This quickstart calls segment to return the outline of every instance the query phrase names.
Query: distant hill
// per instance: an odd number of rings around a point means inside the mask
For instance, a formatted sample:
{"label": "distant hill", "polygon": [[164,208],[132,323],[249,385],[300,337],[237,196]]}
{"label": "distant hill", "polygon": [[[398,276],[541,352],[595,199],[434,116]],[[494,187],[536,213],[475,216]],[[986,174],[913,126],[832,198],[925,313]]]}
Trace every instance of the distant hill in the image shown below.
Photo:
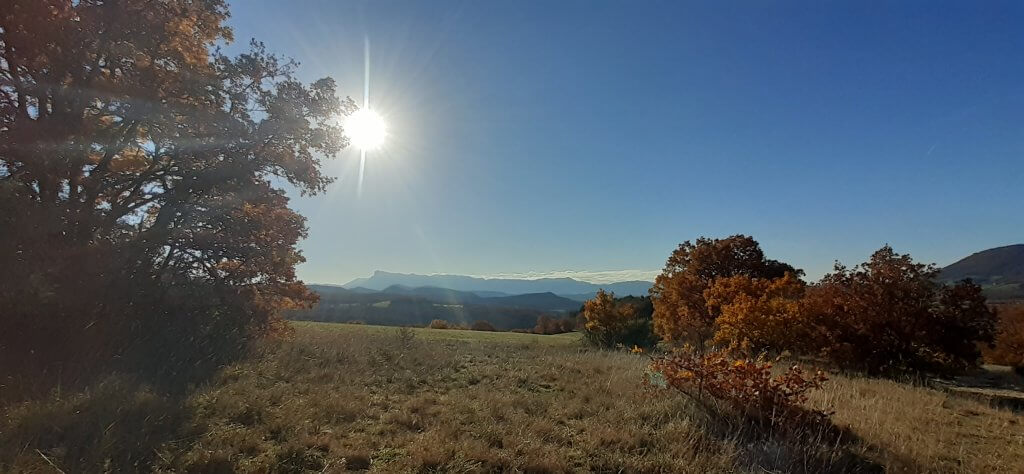
{"label": "distant hill", "polygon": [[475,303],[484,299],[477,294],[470,292],[465,292],[444,288],[427,286],[414,288],[403,285],[392,285],[380,291],[383,293],[417,296],[444,304],[466,304]]}
{"label": "distant hill", "polygon": [[358,293],[374,293],[377,291],[366,288],[360,287],[352,287],[354,288],[349,288],[349,290]]}
{"label": "distant hill", "polygon": [[346,288],[364,287],[368,289],[383,290],[393,285],[400,285],[411,288],[428,287],[444,288],[458,291],[479,293],[477,295],[488,295],[494,291],[510,295],[518,295],[534,293],[552,293],[556,295],[567,296],[572,295],[574,300],[583,295],[591,295],[600,289],[612,291],[618,296],[645,296],[653,283],[645,281],[630,281],[601,284],[582,281],[570,278],[516,279],[496,278],[482,278],[459,275],[424,275],[395,273],[376,270],[372,276],[354,280],[342,286]]}
{"label": "distant hill", "polygon": [[582,306],[581,302],[560,296],[550,292],[544,292],[500,297],[484,298],[483,302],[488,305],[518,308],[525,308],[546,311],[573,311],[577,310]]}
{"label": "distant hill", "polygon": [[[570,294],[560,295],[565,297],[576,301],[583,302],[592,299],[596,296],[596,291],[592,292],[577,294]],[[641,295],[631,295],[634,296],[643,296]],[[618,294],[615,295],[618,296]]]}
{"label": "distant hill", "polygon": [[414,298],[445,305],[480,305],[497,307],[522,308],[544,311],[560,312],[577,310],[582,305],[579,301],[559,296],[549,292],[505,296],[483,297],[476,293],[435,287],[419,287],[413,288],[402,285],[392,285],[378,292],[359,287],[351,289],[325,285],[309,285],[312,290],[339,303],[373,303],[388,300],[398,296]]}
{"label": "distant hill", "polygon": [[293,310],[288,315],[290,319],[324,321],[363,321],[370,324],[393,325],[426,325],[433,319],[444,319],[455,324],[467,325],[478,320],[486,320],[499,329],[527,329],[535,326],[538,316],[547,315],[557,318],[568,316],[580,308],[581,302],[547,292],[506,296],[484,297],[476,293],[436,287],[410,287],[402,285],[392,285],[378,291],[361,287],[349,289],[332,285],[318,285],[312,284],[308,287],[320,296],[320,302],[311,310]]}
{"label": "distant hill", "polygon": [[1024,299],[1024,244],[1018,244],[994,248],[975,253],[952,264],[942,269],[940,279],[947,282],[957,281],[968,278],[983,286],[986,294],[990,300],[997,301],[1019,299]]}
{"label": "distant hill", "polygon": [[471,291],[475,294],[482,297],[493,297],[512,296],[507,293],[496,291]]}

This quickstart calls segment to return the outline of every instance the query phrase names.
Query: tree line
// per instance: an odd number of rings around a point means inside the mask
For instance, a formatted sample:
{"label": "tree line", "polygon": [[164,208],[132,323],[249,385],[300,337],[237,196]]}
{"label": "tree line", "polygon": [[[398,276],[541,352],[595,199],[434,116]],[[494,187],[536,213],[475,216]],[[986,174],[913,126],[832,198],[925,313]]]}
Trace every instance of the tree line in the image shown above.
{"label": "tree line", "polygon": [[782,262],[766,258],[758,243],[750,236],[736,235],[722,239],[703,238],[682,243],[669,257],[651,292],[652,313],[649,322],[638,316],[632,306],[603,292],[583,307],[588,338],[603,345],[641,342],[633,333],[649,323],[651,339],[675,346],[689,345],[699,350],[729,346],[752,352],[787,353],[817,357],[846,368],[877,374],[911,371],[957,371],[976,365],[983,349],[997,340],[998,313],[987,304],[980,287],[968,280],[950,284],[939,283],[937,267],[917,262],[886,245],[872,254],[869,260],[851,268],[837,263],[833,271],[814,283],[804,282],[802,271]]}

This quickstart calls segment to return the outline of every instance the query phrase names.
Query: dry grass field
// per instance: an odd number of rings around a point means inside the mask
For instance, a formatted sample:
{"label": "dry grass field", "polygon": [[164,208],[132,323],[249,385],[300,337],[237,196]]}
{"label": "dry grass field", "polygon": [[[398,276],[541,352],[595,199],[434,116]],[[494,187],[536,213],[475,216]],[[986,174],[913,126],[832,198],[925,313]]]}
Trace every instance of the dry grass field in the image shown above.
{"label": "dry grass field", "polygon": [[80,394],[54,393],[52,398],[5,407],[0,425],[0,472],[342,472],[350,469],[383,472],[1001,472],[1024,472],[1024,419],[1021,415],[930,389],[888,381],[835,376],[810,402],[816,407],[829,407],[843,439],[825,444],[810,436],[795,440],[768,433],[757,433],[704,410],[680,394],[643,385],[646,356],[582,348],[576,335],[541,336],[524,334],[300,323],[293,340],[268,343],[247,360],[223,369],[215,379],[180,399],[161,397],[116,376]]}

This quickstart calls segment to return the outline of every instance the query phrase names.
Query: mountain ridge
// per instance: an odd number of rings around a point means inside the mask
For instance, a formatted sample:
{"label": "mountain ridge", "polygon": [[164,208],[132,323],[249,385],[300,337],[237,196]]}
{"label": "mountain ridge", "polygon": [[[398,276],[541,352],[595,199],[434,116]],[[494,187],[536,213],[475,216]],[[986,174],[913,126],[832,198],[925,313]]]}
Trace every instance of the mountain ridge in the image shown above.
{"label": "mountain ridge", "polygon": [[400,285],[413,288],[424,287],[434,287],[466,292],[499,292],[512,296],[517,295],[549,292],[561,296],[576,299],[593,294],[600,289],[613,292],[620,296],[645,296],[653,283],[648,281],[634,280],[609,283],[593,283],[566,277],[530,279],[496,278],[485,278],[462,275],[439,274],[431,275],[397,273],[377,270],[369,277],[355,279],[341,286],[345,288],[361,287],[381,291],[392,285]]}
{"label": "mountain ridge", "polygon": [[562,297],[549,292],[504,296],[483,296],[473,293],[434,287],[424,287],[414,288],[395,284],[384,291],[370,290],[358,287],[347,289],[337,285],[325,285],[309,284],[309,288],[320,296],[320,301],[312,308],[287,311],[287,318],[297,320],[330,321],[360,321],[370,324],[398,326],[407,325],[423,326],[435,319],[442,319],[457,325],[467,325],[479,320],[484,320],[503,330],[534,328],[539,317],[544,315],[555,318],[570,316],[582,306],[581,302]]}
{"label": "mountain ridge", "polygon": [[1015,244],[992,248],[973,253],[941,269],[939,279],[945,282],[953,282],[968,278],[982,286],[987,297],[992,301],[1000,301],[1024,299],[1024,244]]}

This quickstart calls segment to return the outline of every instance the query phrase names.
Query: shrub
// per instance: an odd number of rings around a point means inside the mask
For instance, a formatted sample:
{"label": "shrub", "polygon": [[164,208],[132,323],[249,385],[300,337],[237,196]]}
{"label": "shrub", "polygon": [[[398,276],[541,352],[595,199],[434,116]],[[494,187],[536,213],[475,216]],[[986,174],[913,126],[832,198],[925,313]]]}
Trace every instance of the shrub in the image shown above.
{"label": "shrub", "polygon": [[547,315],[542,315],[538,317],[536,326],[534,327],[533,332],[537,334],[545,334],[547,335],[571,332],[575,329],[576,323],[575,318],[572,317],[557,319]]}
{"label": "shrub", "polygon": [[703,355],[681,351],[669,356],[652,359],[650,371],[660,375],[664,384],[685,394],[702,404],[712,401],[716,406],[723,405],[729,409],[762,426],[779,426],[795,428],[805,423],[825,421],[829,415],[822,411],[808,409],[803,406],[809,391],[820,388],[827,379],[821,371],[808,375],[796,365],[792,366],[779,376],[772,376],[772,364],[761,359],[733,359],[725,349]]}
{"label": "shrub", "polygon": [[595,297],[585,303],[582,313],[585,320],[584,329],[584,339],[592,344],[603,347],[613,347],[617,345],[647,347],[653,346],[658,340],[654,334],[650,317],[644,317],[644,313],[638,314],[637,305],[614,299],[614,294],[600,289]]}
{"label": "shrub", "polygon": [[473,323],[470,327],[471,330],[478,331],[498,331],[495,327],[488,322],[483,320],[478,320]]}
{"label": "shrub", "polygon": [[[841,367],[877,374],[893,375],[909,371],[954,372],[975,365],[980,358],[979,345],[992,342],[995,332],[995,315],[987,306],[980,287],[967,280],[949,286],[937,282],[938,272],[935,266],[917,263],[908,255],[897,255],[890,246],[886,246],[873,254],[869,261],[850,269],[839,264],[817,284],[808,287],[792,273],[786,273],[780,278],[763,278],[744,273],[714,278],[696,301],[703,302],[707,325],[716,345],[743,344],[757,351],[783,351],[824,357]],[[659,306],[666,303],[655,298],[655,319]],[[1012,328],[1006,339],[1012,339]],[[704,340],[695,342],[701,348]]]}
{"label": "shrub", "polygon": [[997,309],[998,319],[997,333],[994,343],[990,346],[986,346],[982,349],[986,362],[994,364],[1014,366],[1020,372],[1024,371],[1024,304],[1002,306]]}
{"label": "shrub", "polygon": [[428,326],[429,328],[434,329],[449,329],[450,325],[448,321],[440,319],[433,319]]}
{"label": "shrub", "polygon": [[395,338],[402,349],[409,349],[415,343],[416,333],[411,328],[402,326],[395,329]]}
{"label": "shrub", "polygon": [[886,246],[872,254],[869,261],[849,270],[838,263],[834,273],[825,276],[818,285],[809,288],[805,301],[808,321],[812,331],[809,339],[817,344],[819,353],[840,365],[874,374],[895,373],[907,371],[957,371],[976,364],[980,356],[978,343],[992,343],[995,333],[996,315],[987,306],[980,287],[967,280],[951,285],[937,283],[938,270],[933,266],[914,262],[909,255],[897,255],[890,246]]}

